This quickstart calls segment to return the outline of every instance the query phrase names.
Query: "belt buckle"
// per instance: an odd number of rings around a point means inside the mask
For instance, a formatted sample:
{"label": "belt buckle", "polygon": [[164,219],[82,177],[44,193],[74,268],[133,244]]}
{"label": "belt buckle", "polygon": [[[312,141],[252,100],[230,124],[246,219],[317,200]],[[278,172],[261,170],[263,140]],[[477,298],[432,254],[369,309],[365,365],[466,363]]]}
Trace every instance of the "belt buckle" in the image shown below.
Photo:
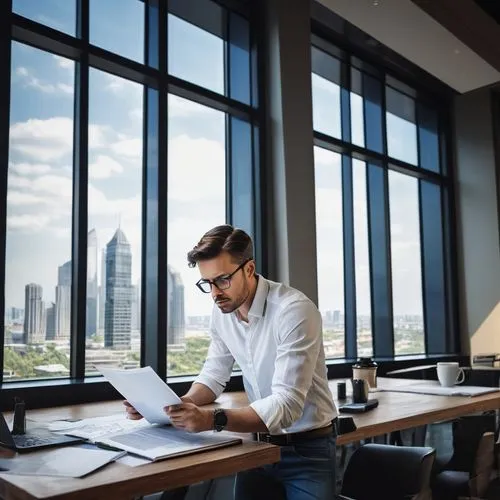
{"label": "belt buckle", "polygon": [[271,435],[268,433],[258,433],[258,441],[268,443],[272,442],[271,441]]}

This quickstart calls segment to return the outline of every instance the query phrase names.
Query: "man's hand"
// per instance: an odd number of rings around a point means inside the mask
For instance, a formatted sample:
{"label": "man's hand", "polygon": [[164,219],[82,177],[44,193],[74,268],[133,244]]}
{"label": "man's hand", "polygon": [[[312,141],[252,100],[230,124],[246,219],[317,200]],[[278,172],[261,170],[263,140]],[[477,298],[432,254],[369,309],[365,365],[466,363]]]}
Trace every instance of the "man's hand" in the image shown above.
{"label": "man's hand", "polygon": [[200,408],[194,404],[189,402],[183,402],[182,404],[169,406],[165,407],[164,410],[170,418],[174,427],[190,432],[199,432],[213,429],[213,411],[211,410]]}
{"label": "man's hand", "polygon": [[127,414],[127,418],[133,420],[139,420],[143,418],[143,417],[129,402],[125,400],[123,403],[125,405]]}

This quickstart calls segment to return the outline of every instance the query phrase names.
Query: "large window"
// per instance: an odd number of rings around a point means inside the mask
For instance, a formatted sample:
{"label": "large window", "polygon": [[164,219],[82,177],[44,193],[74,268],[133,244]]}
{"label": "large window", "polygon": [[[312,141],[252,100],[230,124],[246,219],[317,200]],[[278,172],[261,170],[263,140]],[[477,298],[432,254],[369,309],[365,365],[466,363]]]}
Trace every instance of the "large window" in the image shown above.
{"label": "large window", "polygon": [[8,165],[5,185],[0,183],[0,195],[6,195],[5,254],[0,254],[0,265],[5,271],[4,300],[0,307],[5,319],[2,335],[3,382],[53,378],[81,378],[98,374],[95,366],[104,365],[126,368],[150,365],[163,377],[198,374],[206,355],[209,341],[208,324],[213,302],[195,288],[198,271],[187,266],[186,254],[210,227],[228,222],[244,228],[259,242],[255,188],[257,184],[258,117],[254,100],[256,82],[248,16],[240,7],[237,13],[210,0],[160,2],[136,0],[43,1],[12,0],[12,16],[2,4],[0,15],[14,36],[0,48],[11,56],[0,70],[6,83],[0,83],[10,115],[0,114],[0,132],[8,141],[8,150],[0,150],[0,164]]}
{"label": "large window", "polygon": [[445,172],[440,146],[445,143],[440,126],[441,103],[355,58],[319,38],[314,38],[312,50],[312,81],[316,201],[317,252],[319,306],[323,317],[325,350],[329,358],[368,356],[383,358],[405,355],[441,354],[454,351],[453,335],[449,335],[451,313],[446,297],[446,238],[444,216],[449,210],[443,203],[448,197],[449,181]]}

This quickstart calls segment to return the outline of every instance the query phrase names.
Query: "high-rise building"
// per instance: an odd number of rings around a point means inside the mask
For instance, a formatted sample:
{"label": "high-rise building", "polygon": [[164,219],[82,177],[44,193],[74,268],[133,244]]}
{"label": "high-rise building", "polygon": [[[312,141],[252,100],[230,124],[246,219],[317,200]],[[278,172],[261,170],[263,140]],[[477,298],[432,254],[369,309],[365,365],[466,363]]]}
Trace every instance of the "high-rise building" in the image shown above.
{"label": "high-rise building", "polygon": [[71,260],[66,262],[58,268],[58,281],[55,292],[55,338],[58,339],[70,338],[71,324],[71,277],[72,267]]}
{"label": "high-rise building", "polygon": [[138,284],[132,286],[132,290],[131,291],[132,295],[131,310],[131,320],[132,330],[140,331],[141,325],[141,304],[140,283],[136,283]]}
{"label": "high-rise building", "polygon": [[29,344],[43,343],[45,339],[45,307],[42,300],[43,292],[42,286],[31,282],[25,286],[25,308],[24,331],[24,343]]}
{"label": "high-rise building", "polygon": [[97,263],[98,258],[97,235],[95,228],[88,232],[87,241],[87,280],[86,303],[86,337],[88,338],[97,333],[98,297]]}
{"label": "high-rise building", "polygon": [[64,285],[56,285],[56,290],[55,330],[55,338],[60,339],[69,338],[71,329],[71,287]]}
{"label": "high-rise building", "polygon": [[121,349],[129,349],[131,344],[131,317],[132,309],[131,305],[132,299],[132,257],[130,244],[122,230],[118,228],[106,247],[106,291],[105,314],[104,343],[106,347]]}
{"label": "high-rise building", "polygon": [[167,289],[168,293],[167,298],[167,345],[175,345],[184,344],[185,338],[185,323],[184,300],[184,287],[180,273],[176,272],[171,266],[168,266],[168,274]]}
{"label": "high-rise building", "polygon": [[70,260],[66,262],[61,266],[59,266],[58,271],[58,285],[61,285],[71,287],[71,275],[72,273],[71,260]]}
{"label": "high-rise building", "polygon": [[46,311],[46,340],[55,340],[56,336],[56,305],[53,301]]}
{"label": "high-rise building", "polygon": [[106,292],[105,294],[106,286],[106,253],[105,249],[102,249],[101,254],[100,277],[100,282],[98,292],[98,324],[99,332],[102,333],[104,329],[105,317],[105,310]]}

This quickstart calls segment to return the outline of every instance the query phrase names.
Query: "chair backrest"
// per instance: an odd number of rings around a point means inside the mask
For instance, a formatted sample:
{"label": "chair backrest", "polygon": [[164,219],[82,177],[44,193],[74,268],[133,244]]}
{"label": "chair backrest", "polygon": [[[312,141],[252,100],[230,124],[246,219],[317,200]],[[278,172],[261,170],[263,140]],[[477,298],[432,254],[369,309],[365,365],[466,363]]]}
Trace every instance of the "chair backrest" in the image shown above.
{"label": "chair backrest", "polygon": [[495,415],[491,413],[486,413],[478,415],[472,415],[461,417],[453,422],[453,456],[445,469],[461,471],[472,473],[473,472],[478,446],[485,432],[495,432]]}
{"label": "chair backrest", "polygon": [[415,447],[374,444],[367,444],[357,449],[351,457],[344,474],[341,494],[357,500],[372,500],[377,497],[386,500],[423,500],[429,498],[431,471],[435,456],[435,449],[427,447]]}
{"label": "chair backrest", "polygon": [[472,472],[471,470],[469,487],[471,495],[481,497],[485,495],[489,486],[494,466],[494,449],[495,447],[494,432],[487,432],[482,435],[476,451]]}

